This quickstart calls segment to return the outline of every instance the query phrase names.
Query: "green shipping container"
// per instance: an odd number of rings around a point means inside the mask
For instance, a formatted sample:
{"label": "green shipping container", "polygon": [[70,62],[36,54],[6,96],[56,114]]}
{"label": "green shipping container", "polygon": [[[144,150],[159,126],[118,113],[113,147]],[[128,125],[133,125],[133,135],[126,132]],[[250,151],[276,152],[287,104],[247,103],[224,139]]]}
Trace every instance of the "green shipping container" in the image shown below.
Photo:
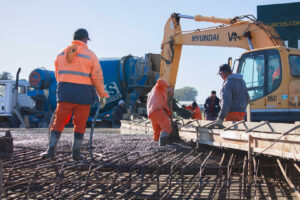
{"label": "green shipping container", "polygon": [[282,39],[284,40],[288,47],[299,48],[300,48],[300,2],[298,3],[275,4],[271,5],[263,5],[257,6],[257,15],[258,21],[262,21],[266,24],[273,26],[279,34]]}

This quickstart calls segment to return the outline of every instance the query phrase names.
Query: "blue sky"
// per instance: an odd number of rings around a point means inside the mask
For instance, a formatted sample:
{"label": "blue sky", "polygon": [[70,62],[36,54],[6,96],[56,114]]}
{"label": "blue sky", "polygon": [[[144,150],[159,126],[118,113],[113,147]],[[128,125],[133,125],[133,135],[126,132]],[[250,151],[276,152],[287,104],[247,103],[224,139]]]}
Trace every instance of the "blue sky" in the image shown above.
{"label": "blue sky", "polygon": [[[256,5],[295,2],[297,1],[271,0],[228,0],[224,1],[210,0],[150,0],[146,1],[140,0],[60,0],[45,1],[41,0],[0,0],[0,72],[5,71],[15,74],[18,67],[22,68],[21,77],[27,79],[31,71],[38,67],[42,67],[53,70],[55,57],[59,51],[71,42],[73,31],[84,26],[89,32],[91,40],[88,45],[95,52],[98,57],[120,57],[130,54],[137,56],[143,56],[147,53],[160,53],[160,47],[163,34],[163,28],[166,21],[173,12],[190,15],[197,14],[227,18],[245,14],[252,14],[256,16]],[[198,98],[202,102],[208,95],[211,90],[219,90],[223,81],[216,74],[219,65],[227,61],[228,57],[238,58],[245,50],[232,48],[184,46],[181,59],[176,88],[187,86],[194,86],[199,92]],[[203,27],[204,24],[190,20],[181,20],[183,29],[188,30]]]}

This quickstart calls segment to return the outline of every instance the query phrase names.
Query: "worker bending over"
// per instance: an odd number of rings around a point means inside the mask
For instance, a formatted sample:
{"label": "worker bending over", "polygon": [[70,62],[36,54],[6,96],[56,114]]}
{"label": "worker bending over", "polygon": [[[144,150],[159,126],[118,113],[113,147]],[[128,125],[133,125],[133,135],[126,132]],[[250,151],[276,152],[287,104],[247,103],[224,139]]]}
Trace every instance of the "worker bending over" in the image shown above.
{"label": "worker bending over", "polygon": [[197,103],[194,101],[191,105],[183,107],[186,108],[184,109],[191,111],[192,113],[192,119],[197,119],[202,120],[202,115],[201,110]]}
{"label": "worker bending over", "polygon": [[160,78],[161,79],[158,79],[156,84],[152,89],[148,96],[147,103],[147,112],[148,116],[151,120],[154,133],[154,141],[158,141],[159,139],[159,145],[162,146],[166,145],[168,143],[169,135],[171,134],[172,130],[171,123],[170,119],[171,113],[170,109],[167,103],[167,99],[168,93],[169,91],[169,95],[173,95],[173,91],[168,85],[166,81]]}
{"label": "worker bending over", "polygon": [[121,121],[123,117],[123,114],[127,113],[126,112],[125,106],[125,102],[124,100],[120,100],[118,103],[118,105],[113,108],[112,113],[112,128],[120,128],[121,126]]}
{"label": "worker bending over", "polygon": [[221,65],[219,70],[219,74],[222,78],[224,81],[223,86],[221,92],[221,110],[217,119],[216,122],[217,125],[221,125],[225,118],[225,121],[239,121],[244,120],[244,116],[246,115],[246,109],[247,105],[249,102],[249,95],[247,91],[246,85],[243,79],[242,75],[237,74],[233,74],[229,65],[227,64],[223,64],[225,65]]}
{"label": "worker bending over", "polygon": [[73,113],[74,134],[74,138],[72,146],[72,158],[75,160],[81,160],[85,158],[79,154],[85,132],[86,124],[90,111],[90,105],[95,102],[95,88],[102,104],[106,103],[104,98],[109,96],[105,93],[104,86],[103,73],[96,55],[92,51],[88,49],[87,43],[89,39],[88,32],[84,29],[78,29],[74,34],[74,41],[67,47],[59,53],[55,61],[55,75],[58,82],[57,87],[57,106],[55,114],[55,119],[51,128],[50,138],[47,151],[40,155],[44,158],[53,158],[54,154],[54,150],[65,126],[69,121]]}

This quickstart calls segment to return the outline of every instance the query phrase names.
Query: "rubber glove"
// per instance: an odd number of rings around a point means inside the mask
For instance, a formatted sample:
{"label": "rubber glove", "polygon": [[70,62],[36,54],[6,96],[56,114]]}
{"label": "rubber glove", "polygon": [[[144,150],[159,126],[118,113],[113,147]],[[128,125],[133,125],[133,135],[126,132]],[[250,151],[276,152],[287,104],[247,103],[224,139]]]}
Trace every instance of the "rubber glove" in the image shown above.
{"label": "rubber glove", "polygon": [[218,118],[218,119],[215,120],[215,125],[220,126],[222,126],[223,122],[223,120]]}

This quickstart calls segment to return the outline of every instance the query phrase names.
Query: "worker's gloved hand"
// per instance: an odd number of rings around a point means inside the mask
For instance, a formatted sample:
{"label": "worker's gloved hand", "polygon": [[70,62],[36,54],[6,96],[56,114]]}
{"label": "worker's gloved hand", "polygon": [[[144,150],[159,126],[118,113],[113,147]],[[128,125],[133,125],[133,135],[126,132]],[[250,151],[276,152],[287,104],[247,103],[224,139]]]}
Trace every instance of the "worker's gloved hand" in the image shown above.
{"label": "worker's gloved hand", "polygon": [[219,119],[215,120],[215,125],[219,126],[223,126],[222,123],[223,125],[223,120],[218,118]]}
{"label": "worker's gloved hand", "polygon": [[100,104],[100,108],[103,109],[105,107],[106,103],[106,97],[100,97],[99,100]]}

